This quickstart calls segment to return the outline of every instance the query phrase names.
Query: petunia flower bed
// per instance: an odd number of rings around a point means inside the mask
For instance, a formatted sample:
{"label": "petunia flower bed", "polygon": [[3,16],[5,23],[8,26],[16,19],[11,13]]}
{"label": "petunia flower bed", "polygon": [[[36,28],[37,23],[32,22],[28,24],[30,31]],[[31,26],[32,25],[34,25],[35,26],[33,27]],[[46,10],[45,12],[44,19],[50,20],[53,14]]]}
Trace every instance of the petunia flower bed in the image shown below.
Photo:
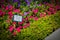
{"label": "petunia flower bed", "polygon": [[[31,4],[26,0],[27,3],[27,5],[25,6],[24,5],[19,5],[19,7],[18,8],[16,8],[16,5],[17,5],[18,1],[15,2],[14,0],[14,5],[8,4],[8,5],[1,5],[1,9],[0,9],[0,38],[1,40],[42,40],[57,29],[60,28],[60,21],[59,20],[60,20],[60,5],[53,5],[53,4],[49,4],[50,3],[42,4],[40,3],[40,4],[34,4],[32,3]],[[14,21],[14,16],[16,16],[16,20]],[[20,21],[21,19],[22,21]],[[18,17],[20,17],[18,18]],[[17,2],[17,3],[16,2]],[[16,3],[16,4],[15,4]],[[20,3],[19,3],[20,4]],[[33,5],[33,6],[32,5]],[[22,17],[22,18],[21,18]],[[17,20],[17,21],[16,20]],[[19,20],[19,21],[18,21]]]}

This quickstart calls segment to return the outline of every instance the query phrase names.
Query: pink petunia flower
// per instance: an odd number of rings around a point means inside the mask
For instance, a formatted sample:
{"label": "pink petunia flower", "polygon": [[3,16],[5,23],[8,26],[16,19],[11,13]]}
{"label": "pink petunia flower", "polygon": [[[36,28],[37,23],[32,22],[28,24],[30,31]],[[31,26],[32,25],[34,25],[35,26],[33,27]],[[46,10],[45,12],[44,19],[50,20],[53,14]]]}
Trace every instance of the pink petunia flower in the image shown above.
{"label": "pink petunia flower", "polygon": [[27,28],[27,25],[24,25],[23,28]]}
{"label": "pink petunia flower", "polygon": [[43,17],[43,15],[44,14],[40,13],[40,17]]}
{"label": "pink petunia flower", "polygon": [[30,26],[30,23],[28,23],[24,25],[23,28],[26,28]]}
{"label": "pink petunia flower", "polygon": [[13,16],[9,16],[9,19],[12,19]]}
{"label": "pink petunia flower", "polygon": [[24,24],[25,19],[23,17],[22,20]]}
{"label": "pink petunia flower", "polygon": [[0,10],[1,13],[3,11],[1,10]]}
{"label": "pink petunia flower", "polygon": [[56,5],[55,7],[58,11],[59,8],[60,11],[60,5]]}
{"label": "pink petunia flower", "polygon": [[50,7],[49,10],[50,11],[54,10],[55,9]]}
{"label": "pink petunia flower", "polygon": [[51,13],[55,14],[56,13],[56,9],[50,7],[49,10]]}
{"label": "pink petunia flower", "polygon": [[38,18],[39,17],[34,17],[34,21],[35,19],[37,22]]}
{"label": "pink petunia flower", "polygon": [[13,10],[14,7],[12,5],[8,5],[9,10]]}
{"label": "pink petunia flower", "polygon": [[12,24],[16,24],[16,22],[12,22]]}
{"label": "pink petunia flower", "polygon": [[6,8],[6,10],[13,10],[14,7],[11,5],[7,5]]}
{"label": "pink petunia flower", "polygon": [[8,10],[9,9],[7,5],[5,9]]}
{"label": "pink petunia flower", "polygon": [[46,14],[46,13],[44,13],[43,15],[45,18]]}
{"label": "pink petunia flower", "polygon": [[46,5],[50,7],[54,7],[54,5],[52,4],[46,3]]}
{"label": "pink petunia flower", "polygon": [[4,9],[5,9],[5,6],[3,5],[0,6]]}
{"label": "pink petunia flower", "polygon": [[36,13],[34,14],[38,13],[38,9],[33,9],[33,11],[32,9],[33,13]]}
{"label": "pink petunia flower", "polygon": [[3,15],[7,14],[5,13],[7,12],[3,12]]}
{"label": "pink petunia flower", "polygon": [[33,18],[33,16],[28,17],[31,18]]}
{"label": "pink petunia flower", "polygon": [[0,11],[0,16],[4,16],[6,13],[1,10]]}
{"label": "pink petunia flower", "polygon": [[51,13],[56,14],[56,11],[52,11]]}
{"label": "pink petunia flower", "polygon": [[27,27],[30,26],[30,23],[27,23],[26,25]]}
{"label": "pink petunia flower", "polygon": [[24,28],[22,27],[24,26],[19,26],[20,29]]}
{"label": "pink petunia flower", "polygon": [[47,15],[51,15],[51,12],[47,10],[45,11],[49,14]]}
{"label": "pink petunia flower", "polygon": [[23,24],[23,22],[18,22],[18,24]]}
{"label": "pink petunia flower", "polygon": [[19,26],[18,28],[16,28],[17,33],[18,32],[21,32],[21,30]]}
{"label": "pink petunia flower", "polygon": [[17,33],[15,32],[13,32],[13,34],[15,37]]}
{"label": "pink petunia flower", "polygon": [[8,11],[8,15],[12,16],[13,15],[11,10],[9,13]]}
{"label": "pink petunia flower", "polygon": [[50,11],[46,12],[49,14],[47,15],[51,15],[51,12]]}
{"label": "pink petunia flower", "polygon": [[13,16],[12,11],[11,11],[9,12],[8,13],[10,20]]}
{"label": "pink petunia flower", "polygon": [[12,32],[14,28],[11,24],[11,26],[9,26],[9,31]]}
{"label": "pink petunia flower", "polygon": [[25,19],[27,22],[28,18],[28,17],[26,17]]}
{"label": "pink petunia flower", "polygon": [[20,13],[20,9],[15,9],[14,12],[19,13]]}

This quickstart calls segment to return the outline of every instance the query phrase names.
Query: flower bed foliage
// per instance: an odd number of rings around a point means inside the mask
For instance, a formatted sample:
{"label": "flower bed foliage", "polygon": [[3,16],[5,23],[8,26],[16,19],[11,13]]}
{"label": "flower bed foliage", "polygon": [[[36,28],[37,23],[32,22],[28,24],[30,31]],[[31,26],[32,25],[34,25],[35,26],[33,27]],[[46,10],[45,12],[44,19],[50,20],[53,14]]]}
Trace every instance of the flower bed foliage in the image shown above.
{"label": "flower bed foliage", "polygon": [[[47,15],[46,17],[39,18],[38,21],[31,20],[34,22],[31,22],[29,27],[25,29],[22,29],[20,33],[17,33],[17,36],[13,36],[12,33],[11,33],[6,29],[2,27],[0,27],[1,31],[0,29],[0,39],[2,40],[6,39],[4,40],[16,40],[14,39],[19,40],[39,40],[37,39],[42,40],[46,37],[57,29],[60,28],[60,15],[59,17],[60,13],[60,12],[56,12],[58,13],[50,16]],[[0,23],[0,25],[1,25],[1,24]],[[4,27],[5,27],[5,26],[4,25]]]}
{"label": "flower bed foliage", "polygon": [[[60,5],[56,5],[47,3],[41,4],[43,3],[38,3],[38,1],[35,2],[37,3],[31,2],[30,2],[27,0],[25,0],[26,2],[20,1],[19,0],[17,1],[18,0],[14,1],[14,0],[9,3],[10,4],[5,4],[1,5],[0,12],[0,39],[3,40],[42,40],[46,37],[57,29],[60,28]],[[22,20],[22,22],[14,21],[13,22],[13,17],[14,15],[18,15],[23,17]],[[26,3],[27,2],[27,4],[28,5],[20,5],[20,2],[24,2],[22,4]],[[12,3],[13,2],[12,6],[10,3]]]}

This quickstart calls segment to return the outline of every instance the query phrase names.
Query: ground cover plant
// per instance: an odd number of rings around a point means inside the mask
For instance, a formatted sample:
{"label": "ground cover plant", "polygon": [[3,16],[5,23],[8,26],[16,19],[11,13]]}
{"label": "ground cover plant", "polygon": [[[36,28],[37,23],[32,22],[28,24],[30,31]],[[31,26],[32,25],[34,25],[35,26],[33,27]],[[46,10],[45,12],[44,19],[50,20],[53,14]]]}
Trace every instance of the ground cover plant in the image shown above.
{"label": "ground cover plant", "polygon": [[[26,1],[22,0],[23,1],[19,0],[14,0],[16,1],[13,0],[9,1],[5,0],[7,1],[3,1],[3,4],[1,1],[0,8],[0,40],[44,40],[44,38],[51,34],[53,32],[57,29],[60,28],[60,5],[58,4],[54,4],[46,2],[43,3],[43,1],[38,2],[40,1],[35,1],[29,0],[31,1],[25,0]],[[19,19],[23,21],[15,21],[13,20],[14,16],[15,15],[22,16],[22,19]]]}

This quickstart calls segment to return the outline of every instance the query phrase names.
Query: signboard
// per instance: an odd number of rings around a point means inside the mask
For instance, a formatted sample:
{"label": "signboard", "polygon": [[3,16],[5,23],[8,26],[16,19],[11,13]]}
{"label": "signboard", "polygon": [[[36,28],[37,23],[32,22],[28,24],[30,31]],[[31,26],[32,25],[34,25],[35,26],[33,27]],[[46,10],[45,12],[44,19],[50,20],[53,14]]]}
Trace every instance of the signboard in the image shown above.
{"label": "signboard", "polygon": [[13,21],[22,22],[22,16],[16,15],[14,15],[13,20]]}

